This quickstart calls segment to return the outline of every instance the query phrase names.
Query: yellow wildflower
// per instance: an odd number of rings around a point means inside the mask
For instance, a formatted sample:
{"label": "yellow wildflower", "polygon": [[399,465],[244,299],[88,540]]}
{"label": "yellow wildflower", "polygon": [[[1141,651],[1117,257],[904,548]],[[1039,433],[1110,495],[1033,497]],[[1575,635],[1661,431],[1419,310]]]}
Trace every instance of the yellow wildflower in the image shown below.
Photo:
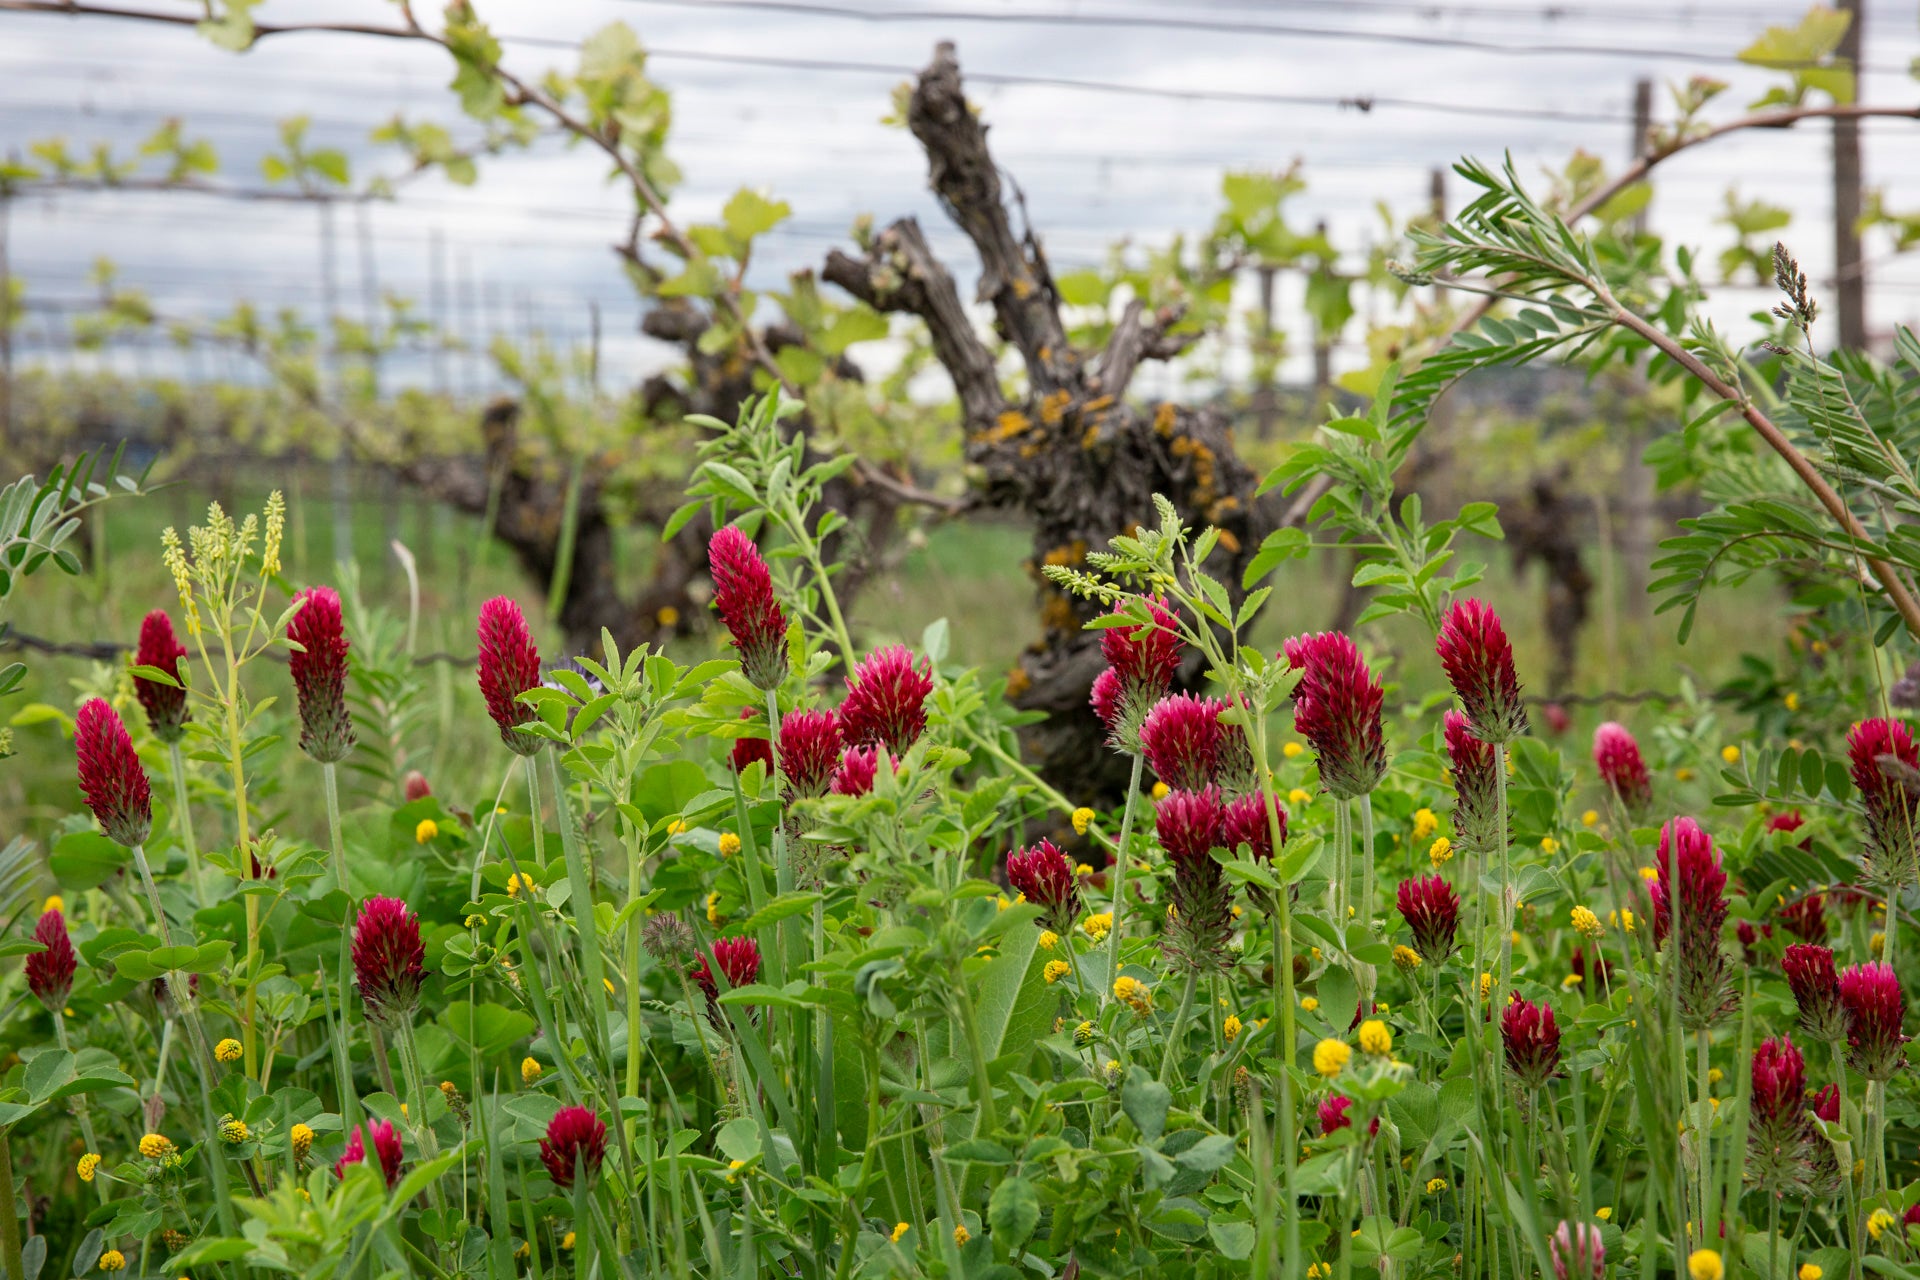
{"label": "yellow wildflower", "polygon": [[510,897],[519,897],[523,890],[530,895],[537,889],[537,885],[530,875],[517,873],[510,876],[505,887]]}
{"label": "yellow wildflower", "polygon": [[1649,866],[1642,866],[1638,869],[1638,873],[1643,880],[1649,882],[1657,881],[1659,873],[1656,868]]}
{"label": "yellow wildflower", "polygon": [[1453,847],[1449,838],[1441,835],[1435,839],[1429,848],[1428,854],[1432,867],[1438,868],[1453,857]]}
{"label": "yellow wildflower", "polygon": [[1094,942],[1102,941],[1111,930],[1114,916],[1109,912],[1089,914],[1082,923],[1082,928]]}
{"label": "yellow wildflower", "polygon": [[436,838],[439,833],[438,824],[432,818],[424,818],[416,824],[415,833],[416,844],[425,844]]}
{"label": "yellow wildflower", "polygon": [[1043,930],[1040,934],[1038,940],[1039,947],[1044,950],[1052,950],[1059,942],[1058,935],[1051,930]]}
{"label": "yellow wildflower", "polygon": [[669,822],[666,831],[667,835],[672,836],[684,833],[691,829],[689,825],[684,819],[677,818]]}
{"label": "yellow wildflower", "polygon": [[[1692,780],[1694,774],[1692,769],[1684,766],[1675,770],[1675,776],[1676,780],[1684,782]],[[1716,1267],[1718,1255],[1715,1253],[1716,1263]]]}
{"label": "yellow wildflower", "polygon": [[219,1130],[221,1138],[230,1144],[237,1144],[247,1141],[250,1136],[249,1128],[243,1120],[229,1117],[223,1120],[219,1126]]}
{"label": "yellow wildflower", "polygon": [[223,1039],[216,1045],[214,1055],[217,1062],[224,1064],[234,1063],[243,1057],[243,1049],[241,1043],[236,1039],[228,1037]]}
{"label": "yellow wildflower", "polygon": [[1571,990],[1582,985],[1584,981],[1583,975],[1575,973],[1568,973],[1561,981],[1562,990]]}
{"label": "yellow wildflower", "polygon": [[1557,853],[1560,847],[1559,842],[1553,836],[1544,836],[1540,842],[1540,847],[1543,852],[1549,855]]}
{"label": "yellow wildflower", "polygon": [[1338,1075],[1352,1056],[1352,1049],[1343,1041],[1331,1038],[1321,1039],[1313,1051],[1313,1064],[1316,1071],[1323,1076],[1330,1078]]}
{"label": "yellow wildflower", "polygon": [[955,1225],[953,1233],[954,1242],[958,1246],[964,1246],[971,1238],[970,1233],[964,1224]]}
{"label": "yellow wildflower", "polygon": [[139,1148],[141,1155],[150,1159],[160,1159],[173,1154],[176,1148],[172,1141],[163,1135],[156,1133],[148,1133],[140,1139]]}
{"label": "yellow wildflower", "polygon": [[464,927],[471,929],[476,929],[484,926],[486,922],[486,918],[481,914],[475,913],[465,916],[463,923]]}
{"label": "yellow wildflower", "polygon": [[1741,757],[1741,749],[1736,745],[1729,744],[1721,749],[1721,757],[1725,763],[1731,765],[1737,763]]}
{"label": "yellow wildflower", "polygon": [[1282,755],[1288,759],[1295,759],[1302,755],[1305,750],[1304,745],[1296,741],[1289,741],[1282,746]]}
{"label": "yellow wildflower", "polygon": [[656,612],[656,622],[662,628],[674,628],[681,618],[678,609],[671,605],[663,605]]}
{"label": "yellow wildflower", "polygon": [[1866,1222],[1867,1230],[1874,1241],[1879,1241],[1886,1230],[1896,1224],[1898,1218],[1885,1208],[1880,1208],[1873,1211]]}
{"label": "yellow wildflower", "polygon": [[1881,954],[1884,948],[1886,937],[1884,932],[1876,931],[1870,935],[1869,943],[1871,952],[1876,955]]}
{"label": "yellow wildflower", "polygon": [[1724,1078],[1724,1072],[1719,1068],[1709,1068],[1708,1077],[1708,1084],[1713,1085],[1721,1083]]}
{"label": "yellow wildflower", "polygon": [[47,897],[43,903],[42,912],[56,911],[65,912],[65,904],[63,899],[58,893]]}
{"label": "yellow wildflower", "polygon": [[1094,870],[1090,864],[1084,863],[1076,864],[1075,871],[1075,875],[1084,877],[1092,875]]}
{"label": "yellow wildflower", "polygon": [[1230,1014],[1224,1019],[1222,1030],[1225,1041],[1230,1044],[1234,1043],[1243,1028],[1243,1024],[1237,1016]]}
{"label": "yellow wildflower", "polygon": [[1436,1194],[1446,1189],[1448,1184],[1443,1177],[1434,1177],[1427,1182],[1425,1188],[1428,1194]]}
{"label": "yellow wildflower", "polygon": [[1596,1216],[1601,1222],[1610,1221],[1613,1211],[1611,1206],[1604,1206],[1596,1209]]}
{"label": "yellow wildflower", "polygon": [[522,1241],[515,1251],[514,1255],[516,1259],[524,1260],[530,1258],[531,1254],[530,1242]]}
{"label": "yellow wildflower", "polygon": [[[1784,695],[1783,703],[1790,712],[1798,711],[1801,704],[1800,695],[1795,691],[1789,691]],[[1813,1269],[1818,1271],[1817,1267]]]}
{"label": "yellow wildflower", "polygon": [[1358,1031],[1358,1043],[1363,1051],[1376,1056],[1383,1056],[1389,1054],[1392,1048],[1392,1036],[1390,1030],[1384,1022],[1378,1019],[1369,1019],[1361,1024]]}
{"label": "yellow wildflower", "polygon": [[1821,1280],[1824,1273],[1822,1268],[1817,1264],[1810,1262],[1801,1265],[1798,1269],[1797,1274],[1798,1280]]}
{"label": "yellow wildflower", "polygon": [[743,846],[739,835],[732,832],[724,832],[718,837],[717,846],[720,856],[724,858],[730,858],[739,854]]}
{"label": "yellow wildflower", "polygon": [[744,1167],[746,1162],[743,1160],[734,1159],[729,1162],[729,1170],[726,1176],[726,1181],[731,1182],[737,1181],[737,1172]]}
{"label": "yellow wildflower", "polygon": [[1089,1020],[1083,1020],[1075,1027],[1073,1035],[1076,1044],[1084,1047],[1092,1043],[1095,1033],[1093,1023]]}
{"label": "yellow wildflower", "polygon": [[1438,831],[1439,821],[1436,814],[1429,808],[1422,807],[1415,812],[1413,820],[1412,838],[1416,841],[1426,840]]}
{"label": "yellow wildflower", "polygon": [[1166,795],[1170,793],[1171,788],[1164,782],[1156,782],[1151,790],[1152,799],[1156,801],[1163,799]]}
{"label": "yellow wildflower", "polygon": [[98,1153],[88,1152],[83,1155],[78,1162],[76,1171],[81,1181],[91,1183],[94,1179],[98,1168],[102,1162],[102,1158]]}
{"label": "yellow wildflower", "polygon": [[560,1248],[565,1251],[569,1251],[575,1248],[576,1242],[576,1232],[569,1230],[562,1238],[560,1242]]}
{"label": "yellow wildflower", "polygon": [[1404,972],[1411,972],[1419,968],[1423,963],[1422,958],[1417,951],[1410,947],[1403,944],[1394,946],[1392,956],[1394,964]]}
{"label": "yellow wildflower", "polygon": [[1152,1010],[1152,991],[1146,984],[1128,975],[1123,975],[1114,982],[1113,993],[1115,997],[1125,1003],[1139,1016],[1145,1016]]}
{"label": "yellow wildflower", "polygon": [[109,1249],[101,1254],[97,1263],[98,1269],[104,1272],[117,1272],[125,1269],[126,1263],[124,1255],[118,1250]]}
{"label": "yellow wildflower", "polygon": [[1094,810],[1089,807],[1082,806],[1075,809],[1071,815],[1071,822],[1076,834],[1085,835],[1096,815]]}
{"label": "yellow wildflower", "polygon": [[1492,983],[1492,975],[1488,972],[1482,972],[1479,979],[1479,995],[1482,1000],[1488,999],[1491,993]]}
{"label": "yellow wildflower", "polygon": [[521,1073],[523,1084],[530,1086],[537,1082],[543,1073],[542,1065],[533,1056],[528,1056],[523,1059],[521,1066]]}
{"label": "yellow wildflower", "polygon": [[1571,913],[1571,923],[1575,930],[1584,936],[1595,939],[1599,938],[1603,932],[1603,927],[1595,912],[1584,906],[1575,906]]}
{"label": "yellow wildflower", "polygon": [[911,1230],[911,1226],[908,1222],[902,1221],[897,1223],[892,1232],[890,1238],[893,1243],[897,1243]]}
{"label": "yellow wildflower", "polygon": [[1306,1273],[1309,1280],[1323,1280],[1333,1274],[1333,1269],[1330,1263],[1317,1262],[1309,1265]]}
{"label": "yellow wildflower", "polygon": [[1311,1013],[1318,1010],[1319,1003],[1316,997],[1310,996],[1305,996],[1300,1001],[1300,1007],[1305,1011]]}
{"label": "yellow wildflower", "polygon": [[1583,812],[1581,819],[1583,825],[1589,827],[1595,826],[1599,821],[1600,815],[1598,810],[1590,809]]}
{"label": "yellow wildflower", "polygon": [[291,1150],[296,1161],[304,1159],[310,1151],[314,1138],[314,1129],[303,1123],[295,1123],[289,1132]]}
{"label": "yellow wildflower", "polygon": [[709,894],[706,900],[706,914],[710,924],[719,925],[725,916],[719,911],[720,894],[716,891]]}
{"label": "yellow wildflower", "polygon": [[1691,1280],[1722,1280],[1724,1272],[1721,1256],[1715,1249],[1701,1249],[1693,1252],[1688,1259],[1688,1269]]}
{"label": "yellow wildflower", "polygon": [[1048,984],[1052,984],[1071,973],[1071,967],[1067,962],[1060,960],[1051,960],[1043,968],[1043,978]]}
{"label": "yellow wildflower", "polygon": [[1306,805],[1311,801],[1311,794],[1302,788],[1294,788],[1289,791],[1288,798],[1289,804],[1295,807]]}

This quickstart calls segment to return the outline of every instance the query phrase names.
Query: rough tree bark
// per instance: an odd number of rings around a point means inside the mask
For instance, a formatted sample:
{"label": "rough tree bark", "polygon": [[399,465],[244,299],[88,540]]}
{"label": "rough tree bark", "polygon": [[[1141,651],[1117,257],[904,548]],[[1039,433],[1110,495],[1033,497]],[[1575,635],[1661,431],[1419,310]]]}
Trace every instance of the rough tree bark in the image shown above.
{"label": "rough tree bark", "polygon": [[822,276],[878,310],[915,314],[927,324],[936,354],[952,379],[963,411],[965,457],[979,477],[979,504],[1021,513],[1035,526],[1031,570],[1039,592],[1041,633],[1022,656],[1008,688],[1015,705],[1048,713],[1022,735],[1029,759],[1051,783],[1075,799],[1117,796],[1126,783],[1125,762],[1103,746],[1101,727],[1088,706],[1089,687],[1102,665],[1097,634],[1081,630],[1092,608],[1056,590],[1038,572],[1044,563],[1078,564],[1113,537],[1153,518],[1153,494],[1168,496],[1188,522],[1221,527],[1221,548],[1208,568],[1237,592],[1243,566],[1281,517],[1276,502],[1254,500],[1257,478],[1237,454],[1226,418],[1214,410],[1165,402],[1137,407],[1124,400],[1131,378],[1143,361],[1171,359],[1192,339],[1175,330],[1180,313],[1130,304],[1102,350],[1084,352],[1070,342],[1044,249],[1032,232],[1017,233],[1002,199],[1000,178],[982,125],[965,99],[954,47],[942,42],[912,93],[907,124],[928,155],[931,185],[981,257],[978,299],[991,305],[996,333],[1017,352],[1027,377],[1019,398],[1008,398],[997,375],[993,352],[976,332],[950,272],[935,258],[914,218],[901,219],[882,231],[862,258],[834,250]]}

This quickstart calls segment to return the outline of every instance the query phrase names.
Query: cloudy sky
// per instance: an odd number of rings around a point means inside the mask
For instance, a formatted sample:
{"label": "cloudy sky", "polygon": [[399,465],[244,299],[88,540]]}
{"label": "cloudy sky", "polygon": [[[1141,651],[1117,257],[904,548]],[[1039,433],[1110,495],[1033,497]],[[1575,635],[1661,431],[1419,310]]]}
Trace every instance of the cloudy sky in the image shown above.
{"label": "cloudy sky", "polygon": [[[917,213],[963,278],[972,274],[967,248],[927,196],[923,158],[908,133],[882,125],[890,88],[925,63],[936,39],[954,39],[1003,166],[1021,185],[1058,270],[1097,261],[1116,238],[1152,244],[1210,223],[1223,170],[1301,164],[1310,187],[1290,208],[1297,226],[1321,220],[1356,265],[1378,231],[1377,201],[1404,215],[1424,204],[1430,171],[1466,154],[1492,159],[1509,150],[1529,176],[1584,147],[1617,167],[1626,158],[1633,79],[1668,83],[1702,72],[1732,81],[1723,114],[1756,96],[1772,77],[1730,62],[1766,23],[1798,19],[1792,0],[1473,0],[1458,4],[1419,0],[779,0],[476,0],[519,71],[569,62],[565,47],[615,20],[631,25],[653,54],[652,73],[675,94],[672,153],[686,175],[672,205],[684,220],[711,216],[738,186],[756,187],[791,202],[795,217],[768,239],[754,276],[764,286],[823,258],[857,215]],[[313,142],[348,150],[359,178],[396,165],[366,135],[397,112],[474,136],[446,91],[447,61],[432,48],[333,34],[276,37],[237,57],[181,27],[0,12],[0,147],[15,153],[48,136],[125,149],[169,116],[217,145],[227,181],[255,188],[280,117],[308,114]],[[591,154],[549,139],[530,153],[487,162],[477,188],[429,180],[408,185],[398,203],[339,213],[336,271],[341,308],[357,313],[366,284],[429,301],[439,243],[449,321],[465,333],[535,328],[579,342],[600,308],[607,371],[630,376],[663,358],[634,332],[639,311],[607,246],[623,231],[625,201]],[[216,315],[240,299],[317,314],[324,296],[319,218],[313,208],[176,194],[25,195],[11,208],[11,259],[37,305],[25,332],[26,355],[68,361],[59,307],[84,299],[92,261],[106,255],[168,315]],[[1687,155],[1661,171],[1652,217],[1662,231],[1717,252],[1730,234],[1713,223],[1729,187],[1792,209],[1788,239],[1817,281],[1831,271],[1828,127],[1746,134]],[[1864,100],[1902,104],[1920,98],[1906,67],[1920,51],[1915,3],[1869,0]],[[1920,121],[1867,124],[1867,175],[1897,209],[1920,210]],[[1885,238],[1872,241],[1871,324],[1882,330],[1920,314],[1920,258],[1893,260]],[[375,0],[267,0],[257,18],[392,21],[394,9]],[[1718,309],[1736,318],[1771,302],[1763,290],[1729,290]],[[176,0],[129,0],[159,12],[196,13]],[[165,356],[136,350],[117,357],[130,369]],[[1340,104],[1357,97],[1381,100],[1366,114]]]}

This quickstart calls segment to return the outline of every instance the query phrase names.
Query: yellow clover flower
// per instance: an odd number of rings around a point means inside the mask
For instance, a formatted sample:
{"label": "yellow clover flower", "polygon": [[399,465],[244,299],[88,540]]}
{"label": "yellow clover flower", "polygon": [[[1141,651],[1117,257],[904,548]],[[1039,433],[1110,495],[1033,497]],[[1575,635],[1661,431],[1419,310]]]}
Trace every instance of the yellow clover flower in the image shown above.
{"label": "yellow clover flower", "polygon": [[1321,1039],[1313,1051],[1313,1064],[1316,1071],[1324,1077],[1332,1078],[1340,1073],[1352,1056],[1352,1049],[1343,1041],[1331,1038]]}
{"label": "yellow clover flower", "polygon": [[214,1055],[218,1063],[229,1064],[240,1060],[243,1056],[243,1049],[241,1043],[236,1039],[228,1037],[219,1041],[215,1048]]}

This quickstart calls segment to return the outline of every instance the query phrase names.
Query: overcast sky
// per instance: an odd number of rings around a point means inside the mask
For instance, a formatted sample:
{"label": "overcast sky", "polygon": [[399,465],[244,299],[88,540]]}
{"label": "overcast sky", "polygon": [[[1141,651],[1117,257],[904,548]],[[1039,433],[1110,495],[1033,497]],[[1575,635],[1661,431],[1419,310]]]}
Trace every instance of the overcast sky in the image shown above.
{"label": "overcast sky", "polygon": [[[1704,71],[1735,85],[1713,110],[1731,115],[1773,78],[1727,61],[1769,21],[1795,21],[1801,8],[1784,0],[1551,1],[1304,0],[796,0],[789,9],[727,9],[693,0],[475,0],[506,44],[508,63],[529,74],[572,59],[551,41],[576,41],[612,21],[628,22],[654,54],[651,72],[675,94],[671,152],[686,176],[672,207],[686,221],[712,216],[733,189],[750,185],[792,202],[794,219],[767,239],[754,276],[762,286],[822,260],[857,215],[917,214],[963,280],[974,273],[967,247],[926,194],[924,160],[906,131],[881,125],[891,87],[926,62],[936,39],[954,39],[1001,164],[1020,184],[1057,269],[1096,262],[1115,238],[1155,244],[1210,223],[1223,170],[1303,164],[1309,189],[1290,206],[1297,227],[1320,221],[1355,264],[1378,229],[1376,201],[1405,214],[1423,206],[1432,167],[1511,151],[1527,176],[1583,147],[1617,167],[1626,160],[1632,80],[1677,81]],[[349,150],[358,178],[397,166],[366,134],[397,112],[474,137],[447,91],[447,59],[430,48],[349,36],[280,36],[236,57],[181,27],[10,13],[0,17],[0,147],[16,152],[55,134],[79,151],[103,140],[125,149],[170,115],[218,146],[228,181],[256,187],[280,117],[307,113],[314,142]],[[365,281],[428,301],[435,235],[444,243],[451,322],[463,329],[531,326],[581,341],[594,302],[602,309],[607,371],[629,377],[664,357],[635,331],[639,309],[607,246],[623,232],[626,200],[591,153],[550,138],[529,153],[486,162],[476,188],[426,179],[365,214],[373,260],[364,263],[353,210],[340,210],[337,269],[342,309],[358,311]],[[55,304],[83,298],[90,263],[105,254],[168,315],[215,315],[240,299],[319,312],[322,258],[314,208],[114,192],[23,197],[11,211],[12,262],[34,300]],[[1817,281],[1831,271],[1829,127],[1735,136],[1663,167],[1652,215],[1659,230],[1717,253],[1730,234],[1713,223],[1728,186],[1794,210],[1787,238]],[[1906,67],[1920,50],[1915,3],[1869,2],[1864,101],[1920,101]],[[1920,210],[1920,121],[1868,122],[1866,172],[1895,208]],[[1920,259],[1882,262],[1890,242],[1870,242],[1872,326],[1912,322],[1920,308]],[[268,0],[257,19],[393,20],[393,7],[372,0]],[[1076,80],[1213,95],[1198,99],[986,81],[988,75]],[[1480,116],[1382,104],[1366,114],[1337,104],[1360,96],[1485,109]],[[1716,309],[1735,318],[1772,302],[1768,293],[1730,290]],[[878,22],[797,9],[838,6],[921,18]],[[752,64],[742,59],[876,64],[880,71]],[[27,324],[27,354],[42,353],[44,326],[58,322],[37,311]],[[1097,21],[1117,15],[1195,24],[1179,29]],[[172,0],[142,0],[155,11],[197,12]],[[1339,363],[1359,361],[1357,324]],[[1322,100],[1284,106],[1258,94]],[[1663,86],[1655,115],[1671,113]]]}

